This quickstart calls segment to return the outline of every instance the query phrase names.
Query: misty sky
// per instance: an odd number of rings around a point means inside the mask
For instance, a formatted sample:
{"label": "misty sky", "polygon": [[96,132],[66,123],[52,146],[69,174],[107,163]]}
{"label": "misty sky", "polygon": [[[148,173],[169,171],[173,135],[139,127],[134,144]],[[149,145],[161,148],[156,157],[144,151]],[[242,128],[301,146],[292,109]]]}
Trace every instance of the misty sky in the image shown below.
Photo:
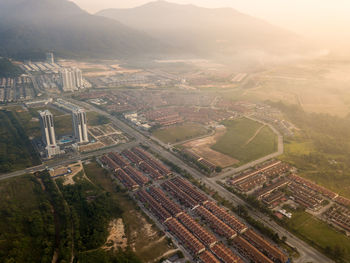
{"label": "misty sky", "polygon": [[[325,41],[330,41],[335,40],[339,42],[346,39],[350,41],[350,0],[170,0],[168,1],[185,4],[190,3],[206,7],[232,7],[242,12],[258,17],[262,18],[274,24],[294,31],[301,34]],[[82,8],[92,13],[105,8],[123,8],[134,7],[151,1],[148,0],[73,0]]]}

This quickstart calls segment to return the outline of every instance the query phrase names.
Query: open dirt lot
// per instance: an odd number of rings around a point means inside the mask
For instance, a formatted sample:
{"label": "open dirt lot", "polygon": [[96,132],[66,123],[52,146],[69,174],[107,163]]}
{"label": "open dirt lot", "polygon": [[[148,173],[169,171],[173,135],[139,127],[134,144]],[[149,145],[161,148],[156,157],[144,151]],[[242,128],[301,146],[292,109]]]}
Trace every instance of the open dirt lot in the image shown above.
{"label": "open dirt lot", "polygon": [[231,166],[239,162],[239,161],[231,157],[221,153],[213,150],[211,147],[213,145],[217,142],[218,139],[226,133],[226,129],[225,127],[221,127],[216,129],[216,133],[214,135],[204,138],[196,140],[194,140],[184,144],[183,146],[189,149],[200,156],[218,166],[225,167]]}
{"label": "open dirt lot", "polygon": [[127,244],[128,239],[126,238],[123,220],[120,217],[119,219],[115,219],[110,222],[109,227],[109,235],[105,244],[102,249],[112,250],[110,249],[116,250],[119,248],[124,249],[127,247],[128,243]]}

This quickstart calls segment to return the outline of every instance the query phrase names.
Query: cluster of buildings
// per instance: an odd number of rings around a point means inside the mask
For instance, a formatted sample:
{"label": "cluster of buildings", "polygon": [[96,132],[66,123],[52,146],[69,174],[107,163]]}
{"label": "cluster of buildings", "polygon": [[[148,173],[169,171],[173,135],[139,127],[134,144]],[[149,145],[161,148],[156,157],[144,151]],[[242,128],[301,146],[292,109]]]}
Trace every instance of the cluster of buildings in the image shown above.
{"label": "cluster of buildings", "polygon": [[183,156],[191,161],[195,162],[195,164],[198,164],[205,168],[209,173],[213,173],[215,170],[217,166],[204,158],[200,156],[192,151],[188,149],[183,149],[182,152]]}
{"label": "cluster of buildings", "polygon": [[275,212],[276,216],[291,218],[293,214],[280,207],[284,204],[287,204],[293,207],[300,206],[304,208],[321,219],[350,234],[350,200],[326,188],[312,182],[295,174],[294,169],[288,165],[278,160],[268,162],[259,167],[239,174],[232,178],[228,179],[227,183],[239,191],[253,196]]}
{"label": "cluster of buildings", "polygon": [[[102,165],[114,172],[119,181],[128,189],[135,192],[135,196],[145,209],[149,210],[168,232],[172,234],[175,238],[197,262],[206,263],[242,263],[247,261],[264,263],[281,262],[287,262],[288,258],[282,251],[259,235],[230,213],[216,203],[186,180],[178,176],[172,177],[170,170],[141,148],[136,147],[131,149],[125,150],[121,153],[110,153],[99,158]],[[229,240],[235,250],[230,249],[222,240]],[[208,228],[202,226],[207,224]]]}
{"label": "cluster of buildings", "polygon": [[21,101],[33,99],[37,95],[37,91],[35,90],[31,79],[26,75],[22,75],[22,76],[14,78],[0,78],[0,103],[13,102],[17,101]]}
{"label": "cluster of buildings", "polygon": [[82,72],[80,69],[76,68],[63,68],[61,69],[60,70],[60,79],[62,84],[62,88],[63,92],[70,92],[84,88]]}
{"label": "cluster of buildings", "polygon": [[[60,147],[57,144],[55,132],[54,121],[53,115],[49,110],[39,111],[39,117],[43,144],[44,142],[46,157],[50,158],[61,153]],[[87,129],[87,122],[86,113],[83,109],[77,108],[72,111],[74,137],[77,143],[85,143],[89,142],[88,134]]]}
{"label": "cluster of buildings", "polygon": [[122,70],[124,71],[112,74],[108,74],[104,76],[95,77],[90,79],[95,85],[102,88],[111,87],[131,86],[134,87],[145,87],[143,86],[152,87],[167,86],[171,86],[179,84],[179,80],[158,72],[145,71],[141,70],[127,71],[129,70]]}
{"label": "cluster of buildings", "polygon": [[91,87],[91,84],[83,78],[82,72],[79,68],[73,67],[63,67],[56,63],[55,62],[53,53],[46,53],[46,62],[32,62],[24,63],[22,66],[23,69],[34,77],[39,89],[43,91],[48,90],[52,91],[57,90],[55,91],[71,92],[82,89]]}
{"label": "cluster of buildings", "polygon": [[348,233],[350,233],[350,209],[337,205],[333,205],[324,215],[328,221],[329,221],[340,228],[344,230]]}
{"label": "cluster of buildings", "polygon": [[[114,152],[105,155],[100,158],[100,162],[107,167],[113,172],[126,188],[133,191],[148,184],[152,180],[159,180],[168,176],[171,175],[170,170],[150,156],[150,155],[141,149],[137,147],[125,150],[121,154]],[[135,169],[131,164],[135,165],[139,169]]]}
{"label": "cluster of buildings", "polygon": [[244,171],[228,181],[229,184],[233,186],[238,190],[245,193],[253,191],[258,189],[262,187],[268,180],[272,180],[281,175],[288,172],[291,168],[289,165],[282,162],[278,160],[274,161],[268,162],[261,166],[249,171]]}

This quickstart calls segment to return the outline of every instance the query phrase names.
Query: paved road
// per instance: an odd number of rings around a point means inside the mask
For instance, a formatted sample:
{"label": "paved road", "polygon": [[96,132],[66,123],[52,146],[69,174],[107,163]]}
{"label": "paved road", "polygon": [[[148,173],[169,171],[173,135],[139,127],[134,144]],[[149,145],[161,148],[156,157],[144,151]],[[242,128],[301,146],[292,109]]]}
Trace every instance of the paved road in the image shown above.
{"label": "paved road", "polygon": [[[94,110],[112,119],[120,128],[139,140],[145,145],[149,146],[152,150],[180,167],[184,168],[198,180],[204,183],[209,187],[218,192],[222,196],[236,205],[247,205],[245,202],[215,182],[219,178],[209,178],[203,175],[195,169],[189,166],[170,152],[162,147],[156,144],[151,140],[127,125],[123,122],[103,111],[99,110],[88,104],[84,104],[83,106],[92,110]],[[301,256],[296,262],[304,263],[305,262],[326,263],[333,262],[321,253],[290,233],[263,214],[256,211],[250,210],[250,214],[253,218],[258,219],[268,226],[275,230],[281,237],[286,235],[288,244],[297,248]],[[271,154],[269,158],[275,157],[283,153],[283,138],[277,130],[270,126],[279,136],[278,140],[279,142],[278,152]],[[245,169],[254,166],[266,159],[266,157],[250,163],[239,169]]]}
{"label": "paved road", "polygon": [[54,160],[48,164],[44,164],[33,167],[28,168],[10,173],[0,175],[0,181],[3,180],[23,175],[24,174],[33,173],[39,171],[41,171],[48,168],[49,169],[54,168],[76,162],[80,160],[88,159],[94,157],[113,151],[121,151],[137,145],[140,143],[136,140],[125,144],[121,144],[113,147],[89,153],[76,155],[67,159],[61,160]]}
{"label": "paved road", "polygon": [[[279,234],[280,237],[285,236],[287,237],[287,241],[290,246],[297,248],[300,254],[300,258],[294,262],[306,263],[305,262],[325,263],[334,262],[298,238],[294,236],[286,230],[274,222],[270,220],[270,218],[259,212],[251,210],[249,210],[250,216],[261,221],[266,225],[270,227]],[[215,178],[210,178],[206,177],[201,174],[196,170],[188,166],[179,159],[169,152],[158,146],[153,144],[149,141],[146,141],[146,145],[150,146],[152,150],[161,155],[165,158],[177,165],[184,168],[198,180],[215,191],[217,191],[220,195],[226,199],[231,201],[234,205],[247,205],[245,202],[215,182]]]}
{"label": "paved road", "polygon": [[[211,178],[204,176],[199,172],[185,163],[174,155],[171,152],[156,144],[150,139],[146,137],[142,134],[129,126],[115,117],[87,103],[76,101],[72,99],[67,99],[74,103],[82,106],[87,109],[95,111],[109,118],[124,132],[135,138],[134,144],[141,142],[150,147],[155,152],[182,168],[187,170],[191,174],[198,180],[202,182],[207,186],[218,192],[222,196],[236,205],[248,205],[242,200],[234,195],[218,184],[216,183],[217,177]],[[301,256],[296,262],[304,263],[305,262],[326,263],[333,262],[322,254],[272,221],[268,217],[261,213],[250,209],[249,214],[254,218],[259,220],[276,231],[281,236],[286,236],[288,244],[297,248]],[[109,151],[118,149],[119,150],[132,146],[132,144],[126,144],[112,148],[75,157],[70,160],[60,161],[56,164],[52,164],[50,168],[55,165],[60,165],[86,158],[90,158]],[[0,176],[0,180],[21,175],[31,171],[31,170],[36,171],[43,169],[43,165],[38,167],[30,168],[20,171]],[[255,165],[263,160],[263,158],[246,165],[242,168],[237,168],[234,172],[238,169],[245,169]],[[282,148],[278,147],[283,153],[283,140],[279,139],[279,144],[282,143]],[[231,175],[233,171],[230,171],[226,176]],[[279,152],[272,154],[273,157]],[[278,133],[272,126],[271,128]]]}

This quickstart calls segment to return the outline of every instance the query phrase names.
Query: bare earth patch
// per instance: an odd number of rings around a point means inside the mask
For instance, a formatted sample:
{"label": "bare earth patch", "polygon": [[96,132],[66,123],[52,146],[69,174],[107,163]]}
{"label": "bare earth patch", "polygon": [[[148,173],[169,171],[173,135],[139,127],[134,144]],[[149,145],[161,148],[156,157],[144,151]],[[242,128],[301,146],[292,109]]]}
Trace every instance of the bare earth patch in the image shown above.
{"label": "bare earth patch", "polygon": [[123,220],[120,217],[119,219],[115,219],[110,222],[109,227],[109,235],[105,244],[102,248],[108,250],[116,250],[119,248],[124,249],[127,247],[127,243],[128,241],[126,237],[125,232]]}
{"label": "bare earth patch", "polygon": [[[64,180],[63,185],[72,185],[75,183],[73,179],[73,177],[83,170],[83,167],[81,162],[76,162],[78,163],[74,163],[68,166],[63,166],[49,172],[52,178],[53,177],[58,176],[64,174]],[[67,172],[68,168],[70,168],[72,172],[68,174]]]}
{"label": "bare earth patch", "polygon": [[231,157],[211,149],[211,146],[215,144],[218,139],[226,133],[227,128],[223,126],[219,128],[216,128],[216,132],[214,135],[185,143],[183,146],[190,149],[195,153],[214,164],[221,167],[226,167],[231,166],[239,162],[239,161]]}

